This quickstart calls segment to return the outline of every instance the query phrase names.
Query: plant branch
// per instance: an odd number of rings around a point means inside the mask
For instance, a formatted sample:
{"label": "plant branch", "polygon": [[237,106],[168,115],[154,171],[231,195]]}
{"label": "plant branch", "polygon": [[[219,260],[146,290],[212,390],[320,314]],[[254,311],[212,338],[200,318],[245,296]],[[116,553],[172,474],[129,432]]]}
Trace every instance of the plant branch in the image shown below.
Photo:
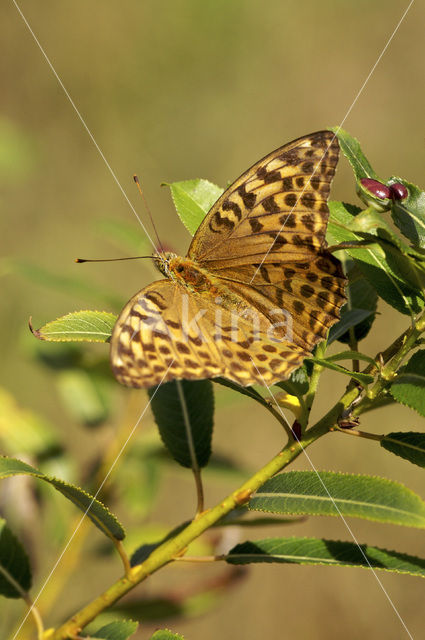
{"label": "plant branch", "polygon": [[[305,396],[302,414],[300,417],[299,421],[301,425],[302,432],[304,432],[307,426],[310,414],[316,393],[319,381],[323,368],[320,364],[314,362],[312,373],[310,379],[310,383],[308,391]],[[318,344],[316,354],[318,358],[324,358],[325,356],[327,346],[327,342],[325,341]]]}
{"label": "plant branch", "polygon": [[[99,614],[118,600],[146,578],[174,560],[183,556],[188,545],[232,510],[248,501],[251,495],[262,486],[264,482],[286,467],[301,454],[303,450],[330,431],[335,431],[338,427],[338,418],[351,407],[363,391],[352,379],[339,401],[313,426],[305,433],[300,441],[296,442],[292,440],[272,459],[249,479],[214,507],[200,514],[181,531],[155,549],[152,553],[142,564],[132,567],[128,573],[54,631],[49,630],[49,640],[64,640],[74,636]],[[371,404],[391,382],[398,367],[409,352],[415,346],[420,335],[425,329],[425,312],[417,321],[415,325],[403,333],[391,346],[379,356],[384,365],[378,380],[369,392],[358,403],[352,412],[358,414],[370,407]],[[315,394],[321,369],[320,365],[313,373],[308,398],[307,407],[311,407]],[[372,435],[359,432],[353,435],[376,438]],[[374,367],[370,363],[364,372],[372,371]],[[264,402],[269,411],[273,408]]]}
{"label": "plant branch", "polygon": [[381,441],[383,437],[382,435],[372,433],[359,430],[351,429],[344,429],[340,427],[336,427],[332,430],[338,431],[341,433],[373,440],[377,441]]}
{"label": "plant branch", "polygon": [[[233,492],[217,505],[201,514],[173,538],[165,542],[154,550],[150,556],[143,563],[132,568],[127,576],[123,577],[62,625],[50,636],[48,640],[63,640],[77,633],[101,612],[113,604],[137,585],[159,569],[183,554],[190,543],[237,506],[247,501],[252,494],[268,479],[284,468],[301,454],[303,450],[329,431],[331,424],[323,420],[307,433],[300,442],[291,442],[270,461],[239,488]],[[336,420],[338,411],[334,412]]]}
{"label": "plant branch", "polygon": [[[416,321],[414,325],[404,332],[386,351],[376,356],[375,360],[383,363],[378,379],[352,411],[352,416],[355,417],[372,408],[374,404],[380,401],[383,395],[391,385],[397,374],[397,370],[411,350],[416,346],[421,334],[425,331],[425,311]],[[372,364],[363,371],[367,373]]]}

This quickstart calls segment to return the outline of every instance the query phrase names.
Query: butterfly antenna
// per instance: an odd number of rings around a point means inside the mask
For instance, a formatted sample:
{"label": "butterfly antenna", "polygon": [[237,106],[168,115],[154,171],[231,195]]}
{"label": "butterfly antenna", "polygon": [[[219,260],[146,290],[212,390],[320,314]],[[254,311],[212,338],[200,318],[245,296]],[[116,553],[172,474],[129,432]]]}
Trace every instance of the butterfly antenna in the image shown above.
{"label": "butterfly antenna", "polygon": [[108,259],[88,259],[76,258],[75,261],[76,263],[95,262],[103,262],[118,261],[127,260],[138,259],[142,259],[146,258],[155,259],[155,256],[149,255],[151,256],[139,256],[127,257]]}
{"label": "butterfly antenna", "polygon": [[143,200],[145,207],[147,211],[153,227],[156,237],[158,241],[158,244],[162,254],[164,254],[164,250],[157,231],[153,218],[150,208],[145,197],[144,193],[142,189],[137,175],[133,175],[133,179]]}

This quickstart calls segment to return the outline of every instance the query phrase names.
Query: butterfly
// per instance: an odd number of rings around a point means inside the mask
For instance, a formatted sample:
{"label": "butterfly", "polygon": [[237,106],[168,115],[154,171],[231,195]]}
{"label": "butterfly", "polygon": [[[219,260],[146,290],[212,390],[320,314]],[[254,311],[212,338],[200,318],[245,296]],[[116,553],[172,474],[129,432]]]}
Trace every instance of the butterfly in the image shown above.
{"label": "butterfly", "polygon": [[331,131],[320,131],[302,137],[277,149],[256,163],[229,186],[206,215],[193,237],[186,258],[169,252],[155,254],[153,258],[159,270],[166,278],[152,283],[134,295],[121,311],[112,333],[110,356],[113,373],[119,382],[130,387],[151,387],[170,380],[223,377],[244,386],[255,384],[268,385],[288,378],[302,363],[317,343],[325,338],[330,327],[337,322],[346,299],[344,292],[346,281],[339,262],[326,249],[325,235],[329,213],[327,201],[339,154],[338,141]]}

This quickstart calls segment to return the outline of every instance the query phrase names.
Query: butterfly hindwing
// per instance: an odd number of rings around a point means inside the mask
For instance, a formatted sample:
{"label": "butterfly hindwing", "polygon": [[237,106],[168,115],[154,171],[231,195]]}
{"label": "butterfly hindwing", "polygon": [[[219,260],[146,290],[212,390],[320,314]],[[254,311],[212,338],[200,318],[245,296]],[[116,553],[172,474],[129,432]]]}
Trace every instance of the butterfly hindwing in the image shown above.
{"label": "butterfly hindwing", "polygon": [[175,379],[198,379],[222,376],[244,386],[255,384],[271,384],[289,376],[292,371],[299,367],[307,352],[288,340],[277,339],[273,332],[273,325],[262,316],[258,325],[251,317],[244,318],[198,294],[188,294],[186,289],[168,279],[155,282],[138,292],[125,306],[118,319],[111,338],[111,367],[118,381],[127,386],[148,387]]}

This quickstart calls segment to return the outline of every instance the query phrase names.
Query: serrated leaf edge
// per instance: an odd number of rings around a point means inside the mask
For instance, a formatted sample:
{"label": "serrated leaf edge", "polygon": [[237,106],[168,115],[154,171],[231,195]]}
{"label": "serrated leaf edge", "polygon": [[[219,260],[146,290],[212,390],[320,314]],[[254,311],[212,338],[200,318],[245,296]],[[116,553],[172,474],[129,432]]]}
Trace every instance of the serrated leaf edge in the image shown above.
{"label": "serrated leaf edge", "polygon": [[[90,509],[90,518],[93,518],[99,525],[102,530],[109,538],[122,539],[125,537],[125,531],[121,524],[114,514],[109,510],[110,509],[95,497],[80,487],[56,477],[47,475],[42,472],[35,469],[34,471],[21,470],[1,473],[0,480],[18,475],[27,475],[40,480],[44,480],[56,488],[59,492],[64,493],[55,485],[60,485],[64,487],[70,487],[83,494],[90,499],[91,504],[96,504],[106,511],[107,514],[122,532],[123,536],[122,538],[116,538],[95,515]],[[6,459],[10,461],[15,461],[21,463],[22,461],[4,456],[0,456],[0,458]],[[88,515],[89,508],[80,509],[84,514]],[[74,503],[74,495],[69,500]]]}
{"label": "serrated leaf edge", "polygon": [[[346,499],[336,498],[333,496],[319,496],[303,494],[286,493],[286,497],[302,498],[307,499],[328,501],[333,504],[337,505],[341,503],[370,505],[371,508],[376,507],[391,510],[395,512],[405,513],[410,516],[415,515],[411,512],[372,503],[361,503],[358,501],[351,501]],[[363,474],[353,474],[346,472],[322,471],[317,474],[325,473],[329,473],[335,476],[343,476],[364,479],[375,479],[389,486],[402,487],[410,496],[423,502],[421,497],[403,484],[390,479],[375,475]],[[334,513],[325,514],[321,512],[312,511],[308,511],[308,515],[325,516],[338,516],[340,515],[336,509]],[[247,507],[250,511],[254,511],[266,513],[281,513],[262,508],[251,508],[249,500]],[[306,471],[290,471],[285,474],[300,475],[312,474],[309,477],[315,477],[317,473]],[[395,523],[388,521],[388,523],[397,524],[403,526],[409,526],[417,528],[425,528],[425,515],[424,513],[422,525]],[[386,522],[378,518],[370,517],[362,515],[354,515],[350,516],[377,522]],[[300,515],[300,511],[286,511],[282,514]],[[256,496],[269,495],[267,494],[261,494],[261,487],[252,497],[253,500]],[[280,494],[270,493],[270,497],[274,497],[278,498]],[[279,474],[274,478],[278,477],[283,474]]]}
{"label": "serrated leaf edge", "polygon": [[[425,578],[425,568],[423,574],[410,571],[377,566],[372,565],[371,568],[365,559],[364,564],[357,564],[331,559],[327,561],[305,557],[305,561],[299,561],[295,564],[311,565],[312,564],[326,566],[344,566],[356,568],[362,568],[367,570],[376,569],[393,573],[405,574]],[[360,543],[356,544],[350,541],[338,540],[333,540],[322,538],[294,537],[285,539],[287,540],[310,541],[318,541],[326,543],[337,543],[354,545],[352,547],[359,547],[366,555],[368,548],[389,554],[394,554],[407,556],[414,559],[423,560],[417,556],[413,556],[387,548],[373,546],[366,543]],[[266,558],[272,558],[273,554],[239,554],[242,556],[257,558],[262,556]],[[295,562],[295,559],[301,556],[290,555],[286,556],[282,555],[279,557],[287,557]],[[229,553],[226,558],[231,558],[238,555]],[[248,541],[255,545],[255,540]],[[275,540],[272,537],[266,540]],[[280,538],[274,538],[277,540]]]}

